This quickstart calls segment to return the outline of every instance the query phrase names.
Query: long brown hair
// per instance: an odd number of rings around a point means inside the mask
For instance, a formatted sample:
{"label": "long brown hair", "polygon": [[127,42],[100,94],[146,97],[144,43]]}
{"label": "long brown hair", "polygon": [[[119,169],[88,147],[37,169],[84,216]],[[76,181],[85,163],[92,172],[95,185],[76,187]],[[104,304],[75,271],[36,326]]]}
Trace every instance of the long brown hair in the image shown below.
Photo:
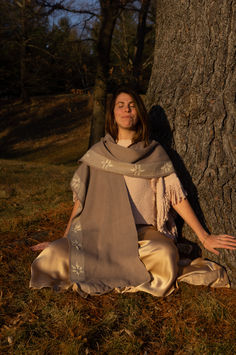
{"label": "long brown hair", "polygon": [[118,129],[117,125],[115,121],[114,113],[114,109],[117,96],[121,94],[121,93],[125,93],[131,96],[135,104],[137,112],[138,120],[135,134],[133,138],[133,144],[140,141],[144,141],[147,146],[149,141],[148,120],[148,116],[146,108],[142,99],[135,91],[130,88],[121,87],[116,90],[111,99],[109,109],[107,110],[105,128],[107,133],[108,133],[112,136],[115,141],[118,137]]}

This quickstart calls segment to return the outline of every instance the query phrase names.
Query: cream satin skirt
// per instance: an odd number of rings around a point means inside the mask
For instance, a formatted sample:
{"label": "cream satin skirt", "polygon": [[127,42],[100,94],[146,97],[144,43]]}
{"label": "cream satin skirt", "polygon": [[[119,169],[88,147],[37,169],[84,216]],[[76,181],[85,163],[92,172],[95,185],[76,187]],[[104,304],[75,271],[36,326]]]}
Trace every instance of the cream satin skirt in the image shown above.
{"label": "cream satin skirt", "polygon": [[[150,274],[151,280],[137,287],[128,287],[122,290],[116,290],[119,292],[134,292],[141,291],[149,293],[155,296],[168,296],[178,285],[178,281],[182,281],[196,285],[204,285],[214,287],[230,287],[227,275],[224,269],[216,263],[198,258],[185,267],[180,266],[178,249],[173,241],[156,230],[151,226],[146,226],[138,229],[139,247],[139,252],[140,258]],[[32,264],[31,269],[31,274],[30,287],[37,288],[50,287],[57,290],[63,289],[67,289],[71,286],[75,291],[79,291],[77,286],[70,281],[69,276],[69,246],[66,238],[62,238],[53,242],[39,254]]]}

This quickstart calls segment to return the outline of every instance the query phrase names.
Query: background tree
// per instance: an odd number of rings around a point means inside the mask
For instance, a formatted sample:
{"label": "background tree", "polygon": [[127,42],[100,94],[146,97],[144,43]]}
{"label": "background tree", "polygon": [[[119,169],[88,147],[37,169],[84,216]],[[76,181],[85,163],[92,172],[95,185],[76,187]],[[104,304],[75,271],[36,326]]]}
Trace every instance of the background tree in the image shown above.
{"label": "background tree", "polygon": [[51,55],[50,59],[48,62],[48,68],[46,77],[47,85],[50,91],[56,93],[69,92],[73,89],[81,89],[93,86],[95,70],[93,69],[95,65],[95,59],[93,53],[91,53],[91,47],[88,42],[82,41],[80,39],[79,33],[73,25],[68,17],[63,16],[59,19],[57,24],[53,26],[48,36],[48,50]]}
{"label": "background tree", "polygon": [[[97,43],[97,53],[98,57],[97,64],[97,69],[93,96],[94,100],[92,121],[90,139],[90,145],[96,143],[104,133],[106,102],[107,88],[109,83],[111,89],[113,82],[111,77],[108,79],[109,72],[112,77],[114,66],[115,68],[115,84],[126,83],[129,77],[129,82],[135,86],[139,86],[139,82],[141,69],[145,35],[147,32],[146,22],[150,1],[115,0],[115,1],[100,0],[101,13],[100,20],[100,28]],[[109,70],[110,54],[112,46],[113,41],[113,53],[116,57],[116,61],[120,62],[120,70],[116,70],[118,65],[113,62]],[[114,26],[119,19],[118,26],[116,32],[116,36],[113,37]],[[140,14],[135,24],[135,13]],[[142,6],[139,8],[136,7],[137,3]],[[141,28],[144,32],[141,37]],[[136,33],[136,39],[134,33]]]}
{"label": "background tree", "polygon": [[[108,92],[116,86],[130,82],[135,83],[138,76],[141,80],[142,92],[145,92],[150,74],[152,61],[153,31],[149,31],[153,26],[153,11],[146,12],[149,0],[142,1],[132,0],[101,1],[102,8],[100,2],[94,1],[86,2],[82,1],[78,3],[70,0],[59,1],[55,0],[0,0],[0,8],[2,15],[0,21],[1,38],[0,43],[2,49],[0,79],[0,96],[19,95],[25,99],[29,96],[35,95],[68,92],[72,89],[92,88],[95,82],[97,64],[101,63]],[[104,25],[108,27],[112,20],[115,32],[107,39],[103,38]],[[137,66],[142,69],[142,76],[136,74]],[[106,54],[111,46],[111,56]],[[149,30],[139,31],[141,27]],[[98,54],[101,48],[106,50]],[[156,2],[151,1],[151,7]],[[115,16],[115,23],[112,19],[112,16]],[[98,91],[94,90],[94,95]],[[113,11],[113,15],[109,16]]]}
{"label": "background tree", "polygon": [[143,61],[142,61],[144,46],[145,37],[147,33],[147,32],[151,30],[151,27],[147,27],[147,20],[148,12],[151,0],[142,0],[141,5],[141,7],[139,13],[139,17],[137,29],[136,33],[135,50],[133,64],[133,74],[136,88],[139,92],[141,87],[142,73],[142,65]]}
{"label": "background tree", "polygon": [[108,84],[109,91],[116,85],[125,85],[130,84],[141,93],[146,93],[151,72],[151,69],[153,61],[153,50],[155,39],[155,18],[154,13],[155,1],[146,2],[140,1],[135,1],[129,8],[124,10],[118,18],[116,24],[113,35],[111,51],[110,70]]}
{"label": "background tree", "polygon": [[15,94],[19,93],[23,100],[27,99],[30,89],[35,78],[34,74],[37,70],[39,64],[37,60],[32,64],[32,58],[38,57],[39,53],[46,52],[46,41],[48,21],[47,15],[42,10],[36,3],[34,0],[9,1],[1,0],[0,4],[1,14],[0,26],[1,34],[1,38],[0,40],[2,52],[1,61],[1,83],[0,85],[1,95]]}
{"label": "background tree", "polygon": [[104,121],[106,107],[107,81],[109,66],[110,53],[112,37],[116,21],[120,11],[121,0],[109,1],[111,0],[100,0],[100,18],[101,20],[98,38],[97,47],[97,53],[98,57],[97,60],[96,75],[93,96],[93,110],[91,126],[90,139],[90,145],[92,145],[98,141],[104,134],[104,130],[105,120]]}
{"label": "background tree", "polygon": [[[81,36],[82,29],[84,26],[82,18],[82,26],[78,27],[71,23],[70,17],[57,17],[56,25],[52,23],[52,18],[48,16],[57,10],[53,8],[47,8],[44,3],[34,0],[9,1],[5,0],[0,0],[0,9],[2,15],[0,19],[0,30],[1,32],[0,43],[2,51],[0,61],[0,97],[20,96],[25,100],[32,95],[65,93],[70,91],[73,88],[86,88],[94,85],[94,78],[95,72],[94,68],[96,64],[94,52],[92,50],[91,41],[85,41]],[[68,13],[63,10],[63,15]]]}
{"label": "background tree", "polygon": [[[174,160],[177,170],[188,192],[191,202],[201,219],[205,216],[207,225],[212,232],[236,235],[236,215],[235,176],[236,172],[235,139],[236,126],[235,121],[236,112],[235,101],[236,76],[235,69],[236,1],[209,1],[203,0],[197,1],[168,1],[160,0],[157,2],[156,39],[154,55],[154,63],[147,96],[147,106],[151,109],[151,118],[156,129],[152,132],[165,146]],[[235,287],[236,281],[236,272],[235,252],[221,251],[221,256],[218,258],[204,250],[204,255],[225,265]],[[196,239],[185,225],[182,234],[192,240]],[[168,129],[167,117],[169,124],[169,133],[162,136],[163,126]],[[170,143],[179,155],[173,153],[170,147]],[[196,203],[198,196],[200,206]]]}
{"label": "background tree", "polygon": [[112,40],[113,33],[115,26],[115,24],[121,12],[125,10],[126,6],[130,4],[136,2],[132,0],[100,0],[100,26],[97,44],[97,53],[98,57],[97,62],[97,66],[94,90],[93,97],[93,111],[91,128],[90,139],[90,145],[96,143],[104,133],[105,118],[106,104],[107,86],[107,82],[109,71],[109,67],[110,55]]}
{"label": "background tree", "polygon": [[116,85],[128,84],[133,73],[133,62],[135,42],[135,37],[137,25],[137,11],[123,11],[118,18],[116,24],[113,35],[112,42],[110,60],[109,75],[108,86],[110,91]]}

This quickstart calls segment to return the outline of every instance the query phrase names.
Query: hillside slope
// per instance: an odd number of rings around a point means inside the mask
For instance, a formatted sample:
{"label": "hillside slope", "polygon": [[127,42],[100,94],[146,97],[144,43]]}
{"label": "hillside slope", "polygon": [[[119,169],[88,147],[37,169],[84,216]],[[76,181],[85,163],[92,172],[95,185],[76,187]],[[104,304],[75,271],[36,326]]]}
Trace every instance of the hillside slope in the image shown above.
{"label": "hillside slope", "polygon": [[16,101],[1,103],[0,112],[0,158],[5,159],[12,159],[26,161],[30,161],[53,164],[59,164],[74,165],[76,161],[87,149],[90,129],[91,107],[91,97],[84,95],[73,95],[63,95],[40,97],[32,98],[31,102],[26,104]]}

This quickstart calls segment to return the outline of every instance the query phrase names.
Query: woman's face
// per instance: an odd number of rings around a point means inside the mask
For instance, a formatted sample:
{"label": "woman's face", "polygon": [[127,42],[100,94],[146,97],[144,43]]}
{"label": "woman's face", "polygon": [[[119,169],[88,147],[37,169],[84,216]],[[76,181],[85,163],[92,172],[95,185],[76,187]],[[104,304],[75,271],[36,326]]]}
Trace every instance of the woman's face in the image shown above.
{"label": "woman's face", "polygon": [[117,123],[118,129],[119,130],[130,130],[135,131],[138,120],[137,110],[136,107],[135,103],[133,99],[129,94],[125,93],[120,93],[117,97],[115,102],[114,113],[115,122]]}

